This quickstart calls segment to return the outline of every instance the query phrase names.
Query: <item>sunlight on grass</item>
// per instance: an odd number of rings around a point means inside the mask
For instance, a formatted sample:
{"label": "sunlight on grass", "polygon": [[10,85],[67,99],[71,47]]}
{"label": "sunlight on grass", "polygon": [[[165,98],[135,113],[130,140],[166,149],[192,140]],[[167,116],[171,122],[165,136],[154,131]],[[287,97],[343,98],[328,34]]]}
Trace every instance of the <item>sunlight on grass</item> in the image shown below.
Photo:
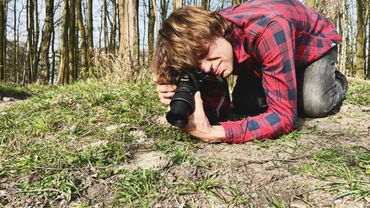
{"label": "sunlight on grass", "polygon": [[128,173],[124,174],[123,178],[118,183],[118,189],[119,203],[123,205],[131,205],[138,204],[136,205],[146,206],[150,199],[157,197],[158,189],[158,175],[152,170],[139,169],[132,173]]}
{"label": "sunlight on grass", "polygon": [[[206,201],[210,199],[216,203],[247,207],[256,202],[252,194],[262,194],[256,190],[251,191],[251,185],[242,182],[226,183],[221,176],[215,174],[214,168],[221,166],[223,161],[201,158],[197,154],[202,152],[202,144],[185,133],[169,125],[163,118],[167,110],[159,101],[152,82],[147,80],[140,82],[128,80],[112,83],[108,81],[87,80],[64,86],[46,86],[32,85],[24,88],[5,86],[6,90],[32,95],[26,100],[1,109],[0,120],[0,188],[6,192],[0,192],[0,207],[7,203],[5,198],[9,196],[31,201],[38,205],[58,207],[57,202],[73,203],[78,207],[88,207],[87,194],[93,182],[104,186],[110,193],[94,196],[108,206],[149,207],[160,205],[165,200],[165,205],[179,206],[178,197],[182,200],[192,200],[189,205],[196,204],[198,200]],[[318,150],[308,159],[294,161],[297,166],[288,167],[292,173],[327,181],[326,191],[334,194],[333,199],[340,199],[347,196],[354,196],[357,200],[369,195],[369,184],[367,178],[370,174],[370,163],[369,150],[364,147],[338,144],[330,147]],[[246,149],[256,143],[260,152],[278,150],[293,157],[302,150],[302,141],[306,134],[319,135],[326,135],[327,131],[314,125],[305,129],[306,133],[297,130],[273,140],[245,144]],[[139,153],[147,151],[159,151],[172,159],[162,170],[145,170],[135,167],[131,169],[127,168]],[[347,103],[368,105],[369,86],[361,85],[351,87]],[[261,203],[271,207],[284,207],[285,203],[278,194],[267,197],[262,196]],[[342,136],[356,138],[358,132],[354,129]],[[213,144],[216,149],[233,150],[231,145],[220,146]]]}
{"label": "sunlight on grass", "polygon": [[306,162],[302,163],[299,168],[295,170],[296,173],[311,174],[315,175],[323,180],[330,181],[328,189],[332,192],[336,193],[334,200],[350,195],[354,195],[356,198],[360,199],[370,194],[370,188],[369,190],[370,183],[367,179],[366,175],[369,167],[370,161],[369,153],[367,149],[356,147],[352,147],[338,144],[332,147],[320,150],[313,155],[314,163]]}
{"label": "sunlight on grass", "polygon": [[370,106],[370,82],[362,81],[361,82],[354,80],[350,80],[349,90],[347,93],[346,99],[345,102],[346,102],[357,105]]}

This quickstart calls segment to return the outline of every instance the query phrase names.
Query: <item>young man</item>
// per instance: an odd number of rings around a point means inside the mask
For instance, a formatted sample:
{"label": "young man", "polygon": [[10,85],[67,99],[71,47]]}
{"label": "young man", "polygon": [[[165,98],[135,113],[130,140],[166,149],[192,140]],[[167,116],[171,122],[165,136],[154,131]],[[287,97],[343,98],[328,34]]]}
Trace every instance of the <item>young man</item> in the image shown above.
{"label": "young man", "polygon": [[206,73],[226,78],[232,74],[238,75],[236,86],[233,91],[233,105],[236,112],[248,115],[243,120],[222,122],[216,125],[211,125],[203,109],[203,101],[198,91],[195,95],[195,111],[189,118],[189,124],[182,129],[204,142],[216,142],[241,143],[257,139],[266,139],[276,137],[290,132],[294,129],[298,113],[310,117],[322,117],[338,112],[348,87],[346,79],[341,73],[335,70],[335,63],[337,56],[337,45],[341,39],[337,33],[333,24],[316,12],[303,6],[298,0],[251,0],[245,3],[231,7],[219,12],[210,12],[197,7],[184,7],[175,11],[164,21],[159,33],[152,65],[157,80],[157,89],[161,102],[168,105],[176,89],[175,77],[184,70],[191,68],[196,68]]}

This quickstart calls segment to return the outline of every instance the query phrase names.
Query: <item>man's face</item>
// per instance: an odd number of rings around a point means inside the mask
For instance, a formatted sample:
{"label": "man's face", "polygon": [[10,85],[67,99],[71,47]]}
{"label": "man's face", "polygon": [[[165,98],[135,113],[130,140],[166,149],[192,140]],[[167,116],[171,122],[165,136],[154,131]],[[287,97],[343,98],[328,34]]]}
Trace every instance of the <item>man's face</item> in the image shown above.
{"label": "man's face", "polygon": [[222,37],[218,37],[211,45],[209,52],[206,58],[202,60],[201,59],[200,66],[201,70],[206,73],[210,73],[216,76],[220,76],[224,78],[227,78],[233,71],[233,51],[232,46],[226,39]]}

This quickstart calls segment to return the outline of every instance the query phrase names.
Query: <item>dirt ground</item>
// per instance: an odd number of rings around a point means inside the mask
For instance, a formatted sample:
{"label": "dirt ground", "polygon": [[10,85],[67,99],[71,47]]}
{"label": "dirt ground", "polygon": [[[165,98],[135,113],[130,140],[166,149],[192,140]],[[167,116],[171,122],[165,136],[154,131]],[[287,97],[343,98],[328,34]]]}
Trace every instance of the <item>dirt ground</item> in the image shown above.
{"label": "dirt ground", "polygon": [[[323,178],[309,172],[297,171],[305,164],[315,164],[314,155],[319,151],[334,147],[338,148],[345,154],[351,148],[359,148],[368,153],[370,146],[370,107],[345,104],[338,114],[326,118],[314,119],[300,119],[298,131],[299,137],[291,139],[283,139],[265,142],[252,142],[240,145],[220,144],[200,144],[190,157],[198,161],[194,164],[186,162],[179,165],[173,165],[170,156],[162,152],[154,151],[154,138],[149,138],[142,132],[132,132],[140,137],[138,151],[133,152],[128,163],[116,168],[133,171],[139,168],[148,168],[156,170],[163,180],[158,181],[160,190],[163,195],[150,203],[150,207],[281,207],[281,206],[298,208],[309,207],[370,207],[370,196],[359,199],[350,194],[334,201],[335,197],[341,194],[338,188],[333,188],[337,181],[340,187],[341,179],[334,176]],[[78,207],[82,204],[88,204],[92,207],[109,207],[116,196],[114,188],[116,179],[121,176],[114,175],[104,179],[96,179],[87,172],[83,173],[76,169],[76,178],[83,178],[85,190],[81,195],[67,203],[61,199],[54,201],[51,207]],[[26,204],[31,207],[38,207],[39,205],[33,203],[38,197],[27,197],[17,200],[20,195],[3,192],[0,196],[8,198],[8,207],[18,207]],[[199,182],[196,189],[180,189],[184,183],[189,183],[189,181]],[[369,189],[370,174],[363,174],[358,177],[366,182]],[[6,105],[12,104],[20,101],[14,100],[10,102],[0,102],[0,111]],[[97,146],[102,142],[92,143]],[[345,184],[342,190],[346,190]]]}
{"label": "dirt ground", "polygon": [[[152,207],[278,207],[282,206],[299,208],[306,207],[370,207],[370,196],[359,199],[351,195],[334,200],[336,196],[342,194],[332,185],[342,180],[334,176],[322,178],[314,174],[293,171],[305,164],[315,164],[314,156],[317,152],[335,147],[345,154],[351,148],[359,148],[368,153],[370,146],[370,107],[361,107],[347,104],[342,107],[341,112],[331,117],[316,119],[300,119],[298,133],[300,138],[254,143],[248,143],[240,145],[218,144],[201,144],[191,156],[198,161],[199,165],[185,163],[179,166],[171,166],[169,157],[164,153],[148,151],[140,152],[134,155],[129,168],[134,169],[138,167],[155,169],[161,172],[161,177],[166,179],[161,186],[166,195],[161,200],[152,203]],[[174,184],[178,185],[187,181],[204,181],[204,178],[210,178],[216,185],[207,191],[197,191],[191,190],[180,195],[178,190],[168,190]],[[358,177],[366,181],[369,189],[370,176],[363,174]],[[202,184],[206,188],[206,184]]]}

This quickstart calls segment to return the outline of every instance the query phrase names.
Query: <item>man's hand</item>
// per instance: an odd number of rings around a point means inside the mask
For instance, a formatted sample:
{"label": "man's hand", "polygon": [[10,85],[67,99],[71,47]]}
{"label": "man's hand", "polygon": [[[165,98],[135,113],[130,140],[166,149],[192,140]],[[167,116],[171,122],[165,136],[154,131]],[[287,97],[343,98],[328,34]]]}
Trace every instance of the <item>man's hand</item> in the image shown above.
{"label": "man's hand", "polygon": [[200,91],[196,92],[194,97],[195,101],[195,108],[194,112],[188,119],[188,124],[183,128],[182,129],[190,134],[195,137],[204,142],[222,142],[225,137],[225,132],[222,126],[219,125],[215,126],[210,125],[209,121],[206,115],[205,114],[203,107],[203,103],[201,98]]}
{"label": "man's hand", "polygon": [[161,103],[168,106],[169,105],[171,100],[175,93],[176,89],[176,85],[166,85],[168,84],[163,85],[157,84],[156,90],[160,99]]}

